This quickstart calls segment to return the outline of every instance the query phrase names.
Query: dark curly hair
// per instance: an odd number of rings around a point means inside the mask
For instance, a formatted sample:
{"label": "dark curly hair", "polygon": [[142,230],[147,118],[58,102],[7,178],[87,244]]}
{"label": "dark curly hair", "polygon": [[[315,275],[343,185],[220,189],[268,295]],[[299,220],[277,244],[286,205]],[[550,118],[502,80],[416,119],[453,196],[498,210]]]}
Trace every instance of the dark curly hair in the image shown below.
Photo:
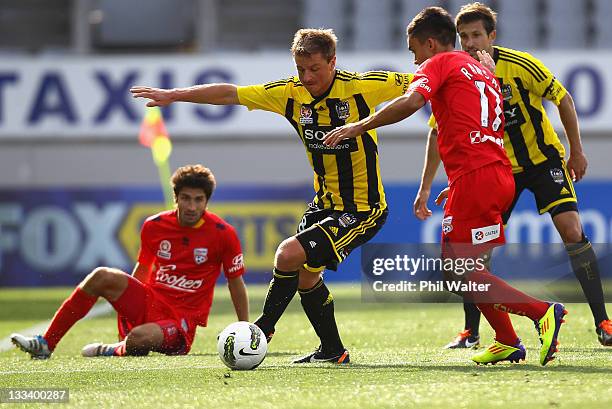
{"label": "dark curly hair", "polygon": [[216,184],[215,178],[211,170],[199,164],[195,165],[188,165],[178,168],[174,173],[171,179],[171,181],[175,197],[176,198],[184,187],[203,189],[208,201],[210,198],[215,188]]}

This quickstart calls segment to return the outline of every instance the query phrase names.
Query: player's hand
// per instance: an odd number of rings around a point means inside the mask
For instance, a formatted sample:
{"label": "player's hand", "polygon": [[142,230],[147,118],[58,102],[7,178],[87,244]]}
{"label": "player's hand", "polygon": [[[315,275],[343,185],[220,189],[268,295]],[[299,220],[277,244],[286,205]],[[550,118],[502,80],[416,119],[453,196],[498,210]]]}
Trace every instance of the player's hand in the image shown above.
{"label": "player's hand", "polygon": [[580,181],[585,175],[588,164],[586,157],[582,152],[577,153],[571,153],[567,162],[567,167],[571,177],[574,182]]}
{"label": "player's hand", "polygon": [[438,195],[435,200],[435,204],[438,206],[442,205],[443,202],[448,196],[450,188],[448,187],[447,187],[441,191]]}
{"label": "player's hand", "polygon": [[148,107],[154,107],[156,106],[163,107],[168,105],[174,101],[172,97],[172,90],[166,89],[155,88],[142,86],[135,86],[130,89],[131,94],[135,98],[147,98],[151,100],[145,105]]}
{"label": "player's hand", "polygon": [[361,125],[356,123],[352,123],[336,128],[328,133],[323,141],[324,145],[328,146],[333,147],[337,146],[342,140],[351,138],[355,138],[363,133]]}
{"label": "player's hand", "polygon": [[425,220],[432,215],[432,211],[427,207],[427,203],[430,196],[430,190],[419,190],[416,197],[414,201],[413,208],[414,215],[420,220]]}
{"label": "player's hand", "polygon": [[481,64],[493,73],[495,72],[495,68],[496,66],[495,62],[492,57],[487,51],[483,50],[482,51],[478,51],[476,52],[479,60]]}

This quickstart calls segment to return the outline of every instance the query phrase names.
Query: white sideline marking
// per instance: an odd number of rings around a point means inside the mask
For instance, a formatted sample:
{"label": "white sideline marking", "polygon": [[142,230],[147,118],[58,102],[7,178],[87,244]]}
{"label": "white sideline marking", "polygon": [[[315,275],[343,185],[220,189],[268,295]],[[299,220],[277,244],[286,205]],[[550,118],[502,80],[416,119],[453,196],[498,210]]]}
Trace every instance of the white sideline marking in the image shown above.
{"label": "white sideline marking", "polygon": [[[83,319],[84,320],[94,318],[100,316],[105,315],[113,311],[113,307],[107,302],[106,303],[99,305],[94,306],[90,311]],[[41,333],[47,328],[51,321],[49,320],[35,325],[29,328],[18,331],[14,331],[25,335],[36,335]],[[15,348],[10,339],[10,336],[0,340],[0,353],[7,351],[11,349]]]}
{"label": "white sideline marking", "polygon": [[[138,368],[108,368],[110,367],[98,368],[68,369],[62,368],[61,370],[62,374],[67,373],[96,372],[123,372],[146,371],[172,370],[189,369],[215,369],[219,368],[223,369],[227,369],[224,365],[221,364],[217,365],[200,365],[194,366],[174,367],[162,366]],[[4,371],[0,371],[0,375],[26,374],[37,373],[55,373],[59,370],[56,367],[55,369],[35,370],[26,370]],[[113,359],[111,358],[100,357],[102,358],[93,358],[96,359]]]}

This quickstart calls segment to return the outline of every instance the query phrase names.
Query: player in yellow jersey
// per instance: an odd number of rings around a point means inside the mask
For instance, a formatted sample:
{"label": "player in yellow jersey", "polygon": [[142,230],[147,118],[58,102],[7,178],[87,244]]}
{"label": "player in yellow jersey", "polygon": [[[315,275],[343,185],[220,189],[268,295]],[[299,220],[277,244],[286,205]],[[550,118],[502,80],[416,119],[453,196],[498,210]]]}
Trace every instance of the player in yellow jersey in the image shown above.
{"label": "player in yellow jersey", "polygon": [[131,88],[132,96],[150,99],[147,106],[165,106],[176,101],[222,105],[239,104],[251,109],[260,109],[283,115],[295,130],[306,149],[308,159],[313,169],[315,197],[308,207],[297,229],[297,234],[280,243],[275,256],[273,275],[261,316],[255,322],[269,338],[273,335],[276,323],[297,291],[300,295],[303,308],[322,344],[312,353],[293,361],[297,363],[327,361],[339,363],[349,362],[349,356],[341,341],[334,316],[334,300],[322,279],[322,271],[326,268],[335,270],[338,263],[345,259],[353,249],[371,239],[381,228],[387,218],[387,206],[380,174],[376,131],[370,131],[355,139],[333,148],[322,143],[327,132],[339,126],[357,121],[370,115],[380,103],[391,100],[405,93],[412,78],[412,74],[383,71],[356,73],[336,69],[336,37],[332,30],[316,29],[300,29],[295,35],[291,49],[298,75],[258,85],[238,86],[231,84],[210,84],[178,89],[162,89],[139,86]]}
{"label": "player in yellow jersey", "polygon": [[[476,51],[486,50],[496,62],[495,73],[499,80],[504,100],[505,127],[504,146],[512,164],[516,189],[513,204],[503,216],[504,223],[508,222],[513,208],[523,190],[527,189],[533,192],[540,215],[548,212],[566,247],[575,274],[580,283],[593,315],[598,339],[602,345],[612,346],[612,324],[607,315],[596,256],[588,239],[584,234],[578,211],[573,182],[582,179],[587,167],[587,161],[582,149],[577,117],[572,97],[542,62],[527,53],[493,45],[496,37],[496,13],[485,5],[477,2],[462,6],[456,17],[456,24],[462,48],[477,59]],[[439,161],[435,147],[436,130],[431,129],[428,153],[419,191],[414,204],[414,210],[417,217],[424,218],[431,214],[427,206],[431,186]],[[480,313],[473,303],[465,303],[464,307],[466,318],[464,331],[446,348],[463,348],[477,345]],[[565,150],[543,108],[543,98],[553,102],[558,110],[570,148],[569,158],[565,162]],[[439,196],[437,203],[444,198]]]}

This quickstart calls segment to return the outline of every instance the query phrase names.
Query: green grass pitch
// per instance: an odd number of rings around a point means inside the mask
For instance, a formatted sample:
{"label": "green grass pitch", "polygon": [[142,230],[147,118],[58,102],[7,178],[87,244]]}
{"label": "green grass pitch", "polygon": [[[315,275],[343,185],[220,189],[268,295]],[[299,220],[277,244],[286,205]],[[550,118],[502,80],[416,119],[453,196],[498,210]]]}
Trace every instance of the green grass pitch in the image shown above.
{"label": "green grass pitch", "polygon": [[[471,350],[444,351],[440,348],[463,326],[463,314],[460,304],[384,304],[362,303],[359,285],[331,284],[341,335],[351,354],[352,364],[343,366],[324,364],[296,366],[290,363],[291,359],[316,347],[317,339],[301,309],[297,295],[277,327],[277,332],[263,364],[254,371],[239,372],[227,370],[219,360],[216,350],[216,336],[225,325],[236,320],[226,288],[218,288],[208,328],[200,328],[193,348],[189,356],[171,357],[155,354],[145,357],[85,359],[79,355],[83,344],[95,341],[111,342],[116,339],[115,317],[107,316],[79,322],[64,339],[50,360],[34,361],[16,349],[0,353],[0,387],[53,387],[70,388],[70,403],[58,407],[93,408],[244,408],[411,408],[473,408],[492,407],[575,408],[612,407],[612,348],[604,348],[598,344],[587,304],[568,304],[569,315],[560,335],[561,349],[557,359],[544,368],[538,364],[539,341],[532,323],[524,317],[512,318],[528,351],[526,363],[478,367],[470,361]],[[50,318],[70,289],[0,290],[0,339]],[[264,286],[250,286],[252,319],[259,313],[265,292]],[[481,334],[486,345],[491,341],[493,334],[483,320]]]}

